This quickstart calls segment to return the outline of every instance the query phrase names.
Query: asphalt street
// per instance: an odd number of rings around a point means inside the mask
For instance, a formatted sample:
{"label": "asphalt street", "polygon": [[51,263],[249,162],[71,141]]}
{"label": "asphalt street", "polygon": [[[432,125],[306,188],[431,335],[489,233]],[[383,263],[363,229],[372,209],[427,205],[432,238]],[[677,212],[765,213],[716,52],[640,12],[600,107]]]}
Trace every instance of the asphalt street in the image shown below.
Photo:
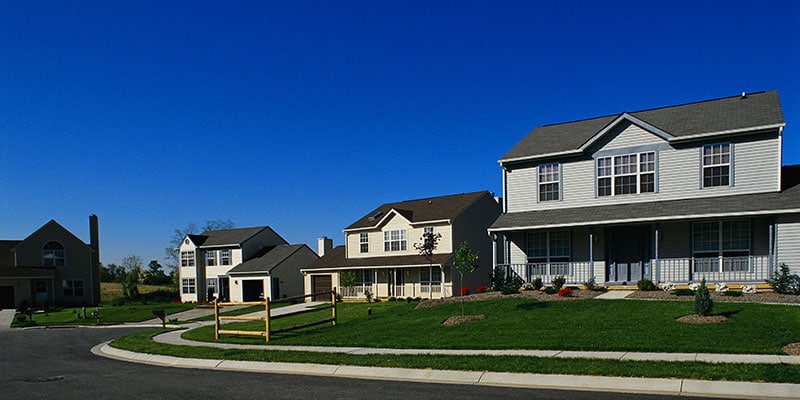
{"label": "asphalt street", "polygon": [[333,378],[327,377],[202,370],[160,367],[119,361],[94,355],[89,350],[97,344],[142,328],[93,329],[87,328],[63,328],[1,331],[0,338],[3,354],[0,369],[0,399],[152,399],[170,398],[215,399],[344,399],[348,400],[369,399],[420,399],[453,400],[482,399],[672,399],[678,396],[563,391],[536,389],[520,389],[473,385],[459,385]]}

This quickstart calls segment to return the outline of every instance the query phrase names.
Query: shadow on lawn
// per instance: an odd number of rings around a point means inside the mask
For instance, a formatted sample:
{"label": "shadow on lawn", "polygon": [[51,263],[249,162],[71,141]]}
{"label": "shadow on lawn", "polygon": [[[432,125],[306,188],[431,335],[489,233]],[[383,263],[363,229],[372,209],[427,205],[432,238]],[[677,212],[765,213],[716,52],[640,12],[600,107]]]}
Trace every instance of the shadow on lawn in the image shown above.
{"label": "shadow on lawn", "polygon": [[532,301],[534,302],[528,302],[517,305],[516,308],[522,310],[531,310],[540,309],[548,307],[548,303],[546,302]]}

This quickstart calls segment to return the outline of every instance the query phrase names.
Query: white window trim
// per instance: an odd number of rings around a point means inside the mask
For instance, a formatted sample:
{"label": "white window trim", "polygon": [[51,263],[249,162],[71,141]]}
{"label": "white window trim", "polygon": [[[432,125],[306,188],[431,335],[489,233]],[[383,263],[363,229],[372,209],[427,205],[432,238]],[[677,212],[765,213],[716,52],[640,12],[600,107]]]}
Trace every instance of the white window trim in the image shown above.
{"label": "white window trim", "polygon": [[[384,252],[401,252],[407,250],[407,237],[405,229],[400,229],[396,230],[392,230],[384,231]],[[396,243],[394,242],[398,242],[397,249],[392,249],[392,243]],[[397,233],[397,238],[392,238],[393,233]]]}
{"label": "white window trim", "polygon": [[[217,253],[219,252],[216,250],[206,250],[205,253],[206,266],[208,267],[215,266],[219,265],[218,260]],[[213,263],[209,263],[210,259]]]}
{"label": "white window trim", "polygon": [[[539,164],[536,168],[537,194],[536,196],[537,202],[562,201],[563,199],[563,191],[562,176],[563,178],[561,163],[557,162]],[[542,199],[542,185],[557,184],[557,199]],[[554,171],[552,173],[556,175],[556,178],[551,180],[542,180],[542,169],[550,166],[554,167]]]}
{"label": "white window trim", "polygon": [[181,267],[195,267],[195,252],[193,251],[181,251]]}
{"label": "white window trim", "polygon": [[[50,240],[43,245],[42,250],[42,262],[44,266],[51,267],[62,266],[66,265],[66,250],[65,246],[61,242],[54,240]],[[46,249],[45,247],[52,243],[54,243],[60,246],[60,249]],[[60,260],[60,263],[57,261]]]}
{"label": "white window trim", "polygon": [[196,294],[196,282],[195,278],[182,278],[181,281],[181,293],[184,294]]}
{"label": "white window trim", "polygon": [[[599,198],[631,195],[636,194],[659,193],[658,176],[658,151],[651,150],[631,153],[608,155],[601,157],[595,158],[595,197]],[[636,192],[618,194],[616,191],[616,178],[625,176],[636,176]],[[617,158],[626,157],[635,156],[635,161],[632,165],[636,172],[617,173]],[[653,182],[654,188],[652,192],[642,192],[642,176],[653,174]],[[642,171],[643,156],[653,153],[653,171]],[[611,195],[600,195],[600,179],[610,179],[610,185]],[[601,175],[599,169],[599,164],[601,160],[608,160],[609,164],[606,168],[610,168],[610,174]]]}
{"label": "white window trim", "polygon": [[[734,187],[734,144],[730,142],[722,142],[718,143],[713,143],[704,145],[700,147],[700,189],[708,189],[730,187]],[[722,167],[727,165],[728,169],[728,181],[727,185],[705,186],[705,170],[716,167]],[[717,164],[713,164],[713,149],[712,152],[712,163],[707,165],[705,161],[706,156],[705,151],[707,147],[712,149],[716,146],[724,146],[728,145],[728,162],[726,163],[721,162]]]}
{"label": "white window trim", "polygon": [[[369,234],[366,232],[361,232],[359,235],[359,252],[362,253],[368,253],[369,251]],[[365,250],[365,246],[366,244],[366,248]]]}

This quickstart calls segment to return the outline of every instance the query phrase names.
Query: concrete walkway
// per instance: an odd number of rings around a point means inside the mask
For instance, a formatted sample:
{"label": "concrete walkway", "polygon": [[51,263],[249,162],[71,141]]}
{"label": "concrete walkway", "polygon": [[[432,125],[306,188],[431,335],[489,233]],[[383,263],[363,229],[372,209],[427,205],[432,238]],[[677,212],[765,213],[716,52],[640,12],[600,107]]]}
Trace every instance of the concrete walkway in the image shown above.
{"label": "concrete walkway", "polygon": [[[192,359],[137,353],[112,348],[106,342],[92,349],[93,353],[115,359],[162,366],[233,371],[314,375],[351,378],[497,386],[616,392],[767,399],[800,399],[800,384],[712,381],[680,379],[638,378],[490,372],[368,367],[292,363],[236,361],[216,359]],[[241,345],[224,343],[191,341],[180,338],[182,330],[165,333],[153,338],[157,342],[175,345],[224,348],[290,351],[304,351],[353,354],[445,355],[498,356],[507,355],[537,357],[607,359],[645,361],[696,361],[718,363],[800,364],[799,356],[729,354],[685,353],[587,352],[550,350],[469,350],[399,349],[348,347],[255,345]],[[271,315],[280,315],[316,305],[305,303],[271,310]],[[182,325],[191,328],[212,324],[211,320]]]}
{"label": "concrete walkway", "polygon": [[0,312],[0,330],[10,330],[10,327],[16,312],[14,309],[2,309]]}
{"label": "concrete walkway", "polygon": [[620,299],[624,299],[635,291],[621,290],[611,290],[613,291],[608,291],[602,294],[595,297],[595,299],[607,299],[611,300]]}

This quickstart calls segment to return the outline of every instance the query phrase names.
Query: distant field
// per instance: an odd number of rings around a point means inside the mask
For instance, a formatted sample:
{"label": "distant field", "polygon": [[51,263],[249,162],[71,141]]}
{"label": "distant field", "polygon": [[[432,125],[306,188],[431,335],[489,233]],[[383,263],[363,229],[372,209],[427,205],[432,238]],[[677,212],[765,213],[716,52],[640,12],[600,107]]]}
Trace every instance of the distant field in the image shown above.
{"label": "distant field", "polygon": [[[122,285],[119,283],[113,283],[101,282],[101,302],[107,302],[117,297],[122,297]],[[171,287],[167,286],[145,285],[140,284],[138,287],[139,292],[143,294],[155,291],[161,289],[170,289]]]}

